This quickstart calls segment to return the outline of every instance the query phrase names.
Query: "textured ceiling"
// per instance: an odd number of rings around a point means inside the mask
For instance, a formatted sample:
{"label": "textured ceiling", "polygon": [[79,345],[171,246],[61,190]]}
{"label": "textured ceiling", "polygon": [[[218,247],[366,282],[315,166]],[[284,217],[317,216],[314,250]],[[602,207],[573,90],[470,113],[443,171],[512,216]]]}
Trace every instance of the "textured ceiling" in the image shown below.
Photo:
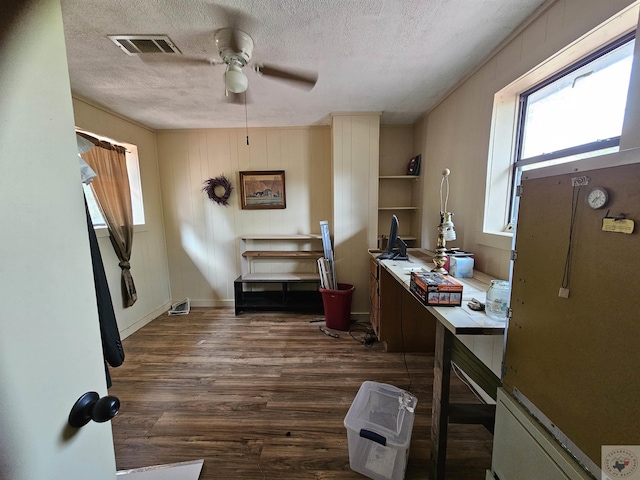
{"label": "textured ceiling", "polygon": [[[72,90],[77,95],[155,129],[238,127],[290,126],[329,124],[331,112],[381,111],[384,125],[408,125],[418,120],[454,85],[542,4],[543,0],[221,0],[61,0]],[[280,67],[317,72],[318,82],[310,92],[245,69],[249,82],[247,106],[226,102],[223,83],[224,66],[187,61],[194,58],[219,59],[214,40],[215,30],[233,25],[240,27],[252,36],[255,45],[252,60]],[[154,54],[128,56],[108,38],[109,34],[167,34],[184,55]]]}

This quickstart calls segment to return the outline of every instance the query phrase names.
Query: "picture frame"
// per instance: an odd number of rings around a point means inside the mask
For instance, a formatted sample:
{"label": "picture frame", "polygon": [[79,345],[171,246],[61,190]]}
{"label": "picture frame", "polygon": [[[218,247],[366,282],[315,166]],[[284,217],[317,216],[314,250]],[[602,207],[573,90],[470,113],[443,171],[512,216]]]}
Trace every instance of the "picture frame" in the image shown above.
{"label": "picture frame", "polygon": [[275,170],[273,171],[239,171],[241,206],[242,209],[286,209],[285,170]]}

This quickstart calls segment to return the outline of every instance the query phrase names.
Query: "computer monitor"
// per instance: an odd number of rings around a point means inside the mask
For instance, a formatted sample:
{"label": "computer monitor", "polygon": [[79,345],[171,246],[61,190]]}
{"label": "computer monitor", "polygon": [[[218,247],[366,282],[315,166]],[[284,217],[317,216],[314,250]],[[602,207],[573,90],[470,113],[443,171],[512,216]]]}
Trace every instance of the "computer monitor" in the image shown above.
{"label": "computer monitor", "polygon": [[408,260],[406,249],[407,249],[406,243],[398,236],[399,222],[397,216],[393,214],[391,221],[390,229],[387,247],[386,251],[376,257],[381,260],[384,259]]}

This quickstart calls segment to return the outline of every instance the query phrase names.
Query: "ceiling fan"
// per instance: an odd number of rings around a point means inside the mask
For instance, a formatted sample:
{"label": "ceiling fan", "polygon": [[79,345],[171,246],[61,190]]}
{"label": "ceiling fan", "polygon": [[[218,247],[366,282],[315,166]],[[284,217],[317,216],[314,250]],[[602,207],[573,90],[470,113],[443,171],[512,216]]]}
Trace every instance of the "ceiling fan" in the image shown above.
{"label": "ceiling fan", "polygon": [[[132,36],[109,36],[115,43],[129,55],[138,54],[143,57],[145,62],[163,63],[169,61],[181,63],[202,64],[214,65],[225,64],[226,68],[223,78],[227,98],[234,103],[246,103],[246,93],[241,100],[239,95],[228,95],[243,93],[247,91],[249,81],[243,70],[246,66],[255,71],[258,75],[288,82],[295,86],[309,90],[314,87],[318,79],[317,73],[290,70],[254,62],[250,64],[253,55],[254,43],[252,37],[247,33],[255,23],[255,19],[246,12],[212,3],[209,5],[211,18],[217,23],[230,26],[215,31],[214,38],[220,59],[184,56],[167,36],[160,39],[142,35]],[[158,56],[144,54],[148,52],[179,53],[180,55]],[[139,40],[131,40],[134,36]],[[140,48],[137,42],[142,42]]]}
{"label": "ceiling fan", "polygon": [[[223,28],[215,32],[215,43],[222,61],[226,66],[224,77],[225,91],[235,93],[241,93],[246,91],[248,87],[248,79],[242,69],[248,65],[252,58],[254,44],[250,35],[243,31],[235,28]],[[250,66],[259,75],[286,81],[305,89],[312,89],[317,81],[317,75],[308,73],[296,72],[256,63]]]}

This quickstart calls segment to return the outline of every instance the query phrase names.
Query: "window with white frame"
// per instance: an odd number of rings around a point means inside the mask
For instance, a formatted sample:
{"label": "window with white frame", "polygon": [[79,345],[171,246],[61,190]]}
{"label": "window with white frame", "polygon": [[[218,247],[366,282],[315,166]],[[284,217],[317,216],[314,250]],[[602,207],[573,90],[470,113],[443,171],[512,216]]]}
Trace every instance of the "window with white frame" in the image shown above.
{"label": "window with white frame", "polygon": [[[115,145],[120,145],[126,149],[125,155],[131,196],[133,220],[134,225],[145,225],[145,220],[138,154],[138,150],[136,145],[116,141],[112,139],[87,131],[76,130],[92,136],[100,140],[106,141]],[[89,211],[94,227],[99,228],[106,227],[106,223],[99,208],[90,185],[83,184],[84,191]]]}
{"label": "window with white frame", "polygon": [[609,44],[521,94],[514,166],[513,183],[517,184],[521,172],[618,151],[624,118],[635,44],[635,31]]}
{"label": "window with white frame", "polygon": [[[597,35],[589,36],[533,70],[498,92],[495,97],[489,160],[483,229],[478,238],[479,243],[507,249],[507,237],[498,242],[499,237],[512,231],[514,218],[513,203],[515,188],[523,171],[599,156],[618,151],[627,101],[635,41],[635,31],[619,36],[604,46],[587,48],[597,39]],[[562,65],[562,58],[569,59]]]}
{"label": "window with white frame", "polygon": [[515,165],[525,170],[575,160],[596,154],[610,153],[618,150],[624,117],[635,43],[635,32],[621,38],[520,95],[520,108]]}

